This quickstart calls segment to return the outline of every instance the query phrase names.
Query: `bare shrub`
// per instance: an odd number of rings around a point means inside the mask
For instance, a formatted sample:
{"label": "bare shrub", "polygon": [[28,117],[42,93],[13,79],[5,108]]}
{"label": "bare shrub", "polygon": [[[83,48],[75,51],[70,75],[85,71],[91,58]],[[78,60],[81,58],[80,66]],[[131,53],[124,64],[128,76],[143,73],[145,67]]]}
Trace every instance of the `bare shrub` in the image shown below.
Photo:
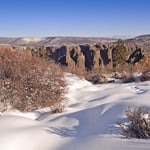
{"label": "bare shrub", "polygon": [[86,80],[87,80],[93,83],[93,84],[97,84],[101,83],[101,79],[100,75],[96,74],[91,74],[87,76],[86,75]]}
{"label": "bare shrub", "polygon": [[66,84],[63,77],[63,73],[58,66],[43,59],[42,59],[35,57],[29,57],[29,55],[24,54],[17,51],[13,51],[8,49],[1,49],[0,52],[0,87],[1,85],[0,94],[0,111],[4,111],[10,108],[17,109],[21,111],[33,111],[33,110],[45,107],[56,106],[64,101],[65,99],[64,95],[65,91]]}
{"label": "bare shrub", "polygon": [[141,76],[141,81],[146,81],[150,80],[150,69],[145,71],[144,71]]}
{"label": "bare shrub", "polygon": [[122,79],[122,74],[118,72],[114,72],[112,77],[116,79]]}
{"label": "bare shrub", "polygon": [[124,72],[122,74],[122,79],[124,83],[128,83],[136,81],[136,80],[132,73],[128,73]]}
{"label": "bare shrub", "polygon": [[124,71],[120,73],[119,72],[115,72],[112,77],[116,79],[120,79],[124,82],[122,83],[128,83],[136,81],[136,79],[133,74],[133,73],[130,72],[128,73]]}
{"label": "bare shrub", "polygon": [[106,74],[90,74],[88,75],[87,75],[85,79],[93,83],[93,84],[97,84],[110,83],[114,82],[114,80],[110,80]]}
{"label": "bare shrub", "polygon": [[131,109],[130,107],[126,110],[126,114],[128,121],[129,122],[125,124],[125,123],[118,122],[117,124],[119,125],[122,133],[124,135],[128,138],[132,138],[149,139],[150,137],[150,112],[146,110],[143,108],[137,108]]}

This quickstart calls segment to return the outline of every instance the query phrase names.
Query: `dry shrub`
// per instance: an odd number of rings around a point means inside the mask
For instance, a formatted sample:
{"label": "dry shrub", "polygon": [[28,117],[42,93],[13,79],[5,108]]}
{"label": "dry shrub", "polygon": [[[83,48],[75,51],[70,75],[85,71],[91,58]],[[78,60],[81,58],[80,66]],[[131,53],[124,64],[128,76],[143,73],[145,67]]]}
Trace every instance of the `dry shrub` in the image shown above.
{"label": "dry shrub", "polygon": [[122,79],[122,74],[118,72],[114,72],[112,76],[113,78],[118,79]]}
{"label": "dry shrub", "polygon": [[13,109],[17,109],[21,111],[32,111],[40,108],[53,106],[54,107],[63,107],[62,103],[65,99],[64,95],[65,91],[66,84],[64,81],[63,74],[59,67],[54,64],[39,58],[35,57],[29,57],[29,55],[24,54],[17,51],[13,51],[8,49],[1,49],[0,52],[0,87],[1,85],[0,94],[0,111],[5,111],[12,108]]}
{"label": "dry shrub", "polygon": [[123,83],[128,83],[136,81],[136,79],[133,75],[132,73],[128,73],[124,72],[123,71],[122,76]]}
{"label": "dry shrub", "polygon": [[129,122],[125,124],[125,123],[118,122],[117,124],[120,126],[121,132],[124,135],[128,138],[132,138],[149,139],[150,137],[150,112],[143,108],[137,108],[131,109],[130,107],[126,110],[126,114],[128,121]]}
{"label": "dry shrub", "polygon": [[126,73],[128,72],[122,71],[124,72],[119,73],[121,72],[114,72],[113,76],[112,77],[116,79],[120,79],[124,82],[122,83],[128,83],[136,81],[136,79],[133,74],[132,72]]}
{"label": "dry shrub", "polygon": [[100,78],[98,74],[90,74],[86,76],[86,80],[87,80],[93,83],[94,84],[99,84]]}
{"label": "dry shrub", "polygon": [[93,83],[93,84],[97,84],[110,83],[114,82],[114,80],[110,80],[106,74],[90,74],[88,75],[87,75],[85,79]]}
{"label": "dry shrub", "polygon": [[141,81],[149,81],[150,79],[150,69],[145,71],[144,71],[141,76]]}

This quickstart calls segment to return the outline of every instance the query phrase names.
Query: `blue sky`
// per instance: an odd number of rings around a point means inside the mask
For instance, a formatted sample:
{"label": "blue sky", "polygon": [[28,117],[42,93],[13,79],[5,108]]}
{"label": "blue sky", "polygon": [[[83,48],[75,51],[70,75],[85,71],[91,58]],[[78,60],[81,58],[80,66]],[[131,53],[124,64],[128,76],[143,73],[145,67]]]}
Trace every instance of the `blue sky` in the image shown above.
{"label": "blue sky", "polygon": [[96,37],[119,36],[133,36],[150,33],[150,0],[0,0],[0,37],[20,37],[43,36],[81,36]]}

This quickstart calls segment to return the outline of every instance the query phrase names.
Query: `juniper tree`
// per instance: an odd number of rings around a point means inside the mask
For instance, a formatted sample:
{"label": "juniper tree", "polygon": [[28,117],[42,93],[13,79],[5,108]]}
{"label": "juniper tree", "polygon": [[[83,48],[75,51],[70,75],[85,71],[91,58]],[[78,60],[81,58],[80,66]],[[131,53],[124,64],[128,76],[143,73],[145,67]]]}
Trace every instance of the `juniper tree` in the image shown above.
{"label": "juniper tree", "polygon": [[118,65],[124,65],[126,63],[126,59],[128,55],[126,47],[125,47],[123,42],[120,38],[117,42],[116,46],[113,48],[113,53],[112,57],[113,63],[113,67],[116,67]]}

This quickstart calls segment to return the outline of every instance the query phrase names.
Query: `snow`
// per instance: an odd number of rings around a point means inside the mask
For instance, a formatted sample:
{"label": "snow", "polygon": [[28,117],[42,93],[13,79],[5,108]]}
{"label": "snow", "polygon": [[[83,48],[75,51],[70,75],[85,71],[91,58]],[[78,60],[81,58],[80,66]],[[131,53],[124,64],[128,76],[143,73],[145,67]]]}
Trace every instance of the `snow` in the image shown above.
{"label": "snow", "polygon": [[9,112],[5,112],[0,114],[0,150],[84,150],[130,150],[128,149],[137,150],[148,150],[150,145],[150,140],[132,139],[127,139],[122,136],[116,123],[118,121],[126,121],[125,115],[125,111],[128,106],[135,107],[140,106],[150,108],[149,96],[150,98],[150,82],[139,82],[129,83],[123,84],[118,82],[114,83],[103,84],[95,85],[85,80],[79,78],[71,74],[67,74],[65,78],[69,84],[68,87],[68,92],[67,96],[69,100],[68,101],[66,109],[63,113],[56,114],[52,114],[45,110],[38,110],[34,112],[26,113],[22,113],[18,111]]}
{"label": "snow", "polygon": [[26,42],[39,42],[43,40],[45,38],[35,37],[27,37],[22,39]]}

